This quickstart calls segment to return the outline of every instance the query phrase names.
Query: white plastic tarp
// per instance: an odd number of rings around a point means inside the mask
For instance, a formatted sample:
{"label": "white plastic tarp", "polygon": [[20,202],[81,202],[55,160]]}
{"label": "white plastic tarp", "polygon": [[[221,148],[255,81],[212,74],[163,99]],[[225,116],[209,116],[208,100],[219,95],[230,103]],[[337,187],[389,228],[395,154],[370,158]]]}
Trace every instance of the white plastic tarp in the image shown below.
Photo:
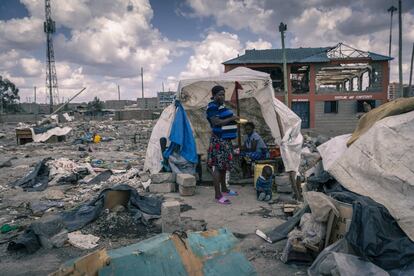
{"label": "white plastic tarp", "polygon": [[322,160],[323,166],[327,172],[330,168],[335,162],[347,149],[347,141],[351,138],[352,134],[345,134],[343,135],[337,136],[331,139],[317,147],[317,149],[323,158]]}
{"label": "white plastic tarp", "polygon": [[[239,90],[239,99],[241,103],[254,103],[261,109],[259,114],[257,110],[251,111],[260,116],[270,131],[274,143],[280,145],[282,158],[287,171],[298,171],[302,146],[303,138],[300,131],[301,121],[299,117],[284,104],[275,98],[271,80],[269,74],[252,70],[244,67],[239,67],[227,73],[214,77],[183,80],[179,83],[177,95],[186,111],[193,129],[196,141],[198,154],[206,154],[208,140],[211,134],[211,130],[205,115],[205,111],[206,107],[211,100],[211,88],[216,85],[222,85],[226,90],[225,100],[230,101],[233,93],[236,81],[240,83],[244,90]],[[162,136],[168,138],[170,127],[174,118],[175,109],[173,105],[164,110],[151,135],[147,150],[145,163],[144,167],[152,173],[160,172],[162,159],[159,140]],[[278,125],[276,113],[279,114],[280,119],[284,132],[284,137],[281,138],[280,131]],[[244,113],[243,105],[241,104],[241,117],[244,117]],[[245,101],[245,100],[255,99],[252,101]],[[249,105],[244,107],[248,109]]]}
{"label": "white plastic tarp", "polygon": [[[414,127],[414,111],[407,113],[385,118],[379,121],[350,146],[327,170],[332,175],[346,188],[354,192],[371,198],[386,207],[402,229],[413,242],[414,240]],[[322,159],[329,158],[329,151],[320,151]]]}
{"label": "white plastic tarp", "polygon": [[59,127],[55,127],[55,128],[50,129],[43,133],[37,134],[36,135],[33,128],[31,128],[32,136],[32,138],[34,142],[44,142],[46,141],[53,136],[64,136],[68,134],[72,129],[73,128],[67,127],[62,127],[64,128]]}

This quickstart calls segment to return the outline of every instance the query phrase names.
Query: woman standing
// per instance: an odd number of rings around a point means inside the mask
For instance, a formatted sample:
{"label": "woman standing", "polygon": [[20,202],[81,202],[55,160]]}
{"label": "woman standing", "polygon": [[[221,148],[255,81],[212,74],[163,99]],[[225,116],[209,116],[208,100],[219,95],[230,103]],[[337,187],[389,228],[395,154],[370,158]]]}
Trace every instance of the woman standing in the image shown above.
{"label": "woman standing", "polygon": [[234,116],[231,110],[224,106],[225,96],[225,91],[224,87],[217,85],[212,88],[212,101],[208,104],[207,111],[207,118],[210,124],[212,131],[208,153],[208,158],[207,162],[209,167],[213,168],[213,177],[215,192],[215,198],[219,204],[231,204],[230,200],[224,196],[233,196],[237,195],[237,192],[227,189],[225,181],[226,172],[231,170],[233,158],[233,149],[231,140],[237,138],[237,126],[235,121],[240,118]]}

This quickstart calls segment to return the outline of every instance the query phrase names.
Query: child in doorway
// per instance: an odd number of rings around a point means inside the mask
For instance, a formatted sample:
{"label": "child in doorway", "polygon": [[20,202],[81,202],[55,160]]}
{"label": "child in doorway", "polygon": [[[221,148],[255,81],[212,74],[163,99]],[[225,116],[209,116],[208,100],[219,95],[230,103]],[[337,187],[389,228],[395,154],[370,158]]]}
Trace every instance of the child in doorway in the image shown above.
{"label": "child in doorway", "polygon": [[272,199],[272,191],[273,175],[273,171],[271,167],[267,165],[263,167],[261,176],[259,176],[256,182],[256,184],[257,200],[262,201],[268,201]]}

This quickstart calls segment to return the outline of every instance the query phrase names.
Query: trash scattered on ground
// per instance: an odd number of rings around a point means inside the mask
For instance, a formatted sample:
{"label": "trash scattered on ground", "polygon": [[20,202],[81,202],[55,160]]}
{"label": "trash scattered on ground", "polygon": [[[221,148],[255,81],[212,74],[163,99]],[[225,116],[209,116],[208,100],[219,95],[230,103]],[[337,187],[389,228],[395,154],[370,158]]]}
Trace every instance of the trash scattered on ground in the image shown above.
{"label": "trash scattered on ground", "polygon": [[[77,257],[83,253],[70,253],[101,247],[109,249],[89,254],[88,258],[99,256],[101,261],[112,255],[111,248],[128,245],[132,247],[120,248],[118,252],[140,256],[142,244],[156,244],[161,240],[170,242],[180,250],[178,260],[184,255],[193,257],[186,246],[192,243],[191,239],[204,242],[208,233],[234,240],[223,230],[213,230],[198,234],[193,232],[207,230],[209,220],[191,216],[195,211],[204,209],[198,202],[200,190],[193,175],[178,175],[164,172],[151,174],[143,170],[146,147],[154,122],[150,121],[102,122],[80,122],[68,120],[61,128],[68,127],[72,130],[65,135],[65,139],[56,143],[27,141],[22,131],[21,142],[16,145],[15,126],[3,125],[0,134],[0,171],[2,175],[0,179],[0,246],[5,249],[2,258],[17,260],[26,254],[58,254],[55,252],[69,252],[68,256]],[[414,244],[412,240],[413,196],[409,184],[413,178],[412,156],[410,150],[413,146],[413,111],[400,114],[390,114],[371,124],[354,135],[342,135],[331,139],[318,135],[304,135],[300,165],[296,176],[286,172],[278,172],[275,178],[274,196],[271,201],[253,206],[238,213],[243,219],[240,223],[249,223],[252,218],[273,225],[269,230],[257,224],[255,247],[248,259],[239,259],[242,271],[248,271],[249,262],[263,257],[274,262],[281,260],[292,267],[296,264],[308,264],[308,275],[332,274],[347,275],[363,275],[371,273],[381,275],[414,275]],[[34,130],[39,135],[54,129],[53,124]],[[224,264],[232,263],[235,257],[230,253],[223,253]],[[226,218],[212,224],[225,226],[233,217]],[[252,238],[241,232],[234,235],[241,240]],[[293,198],[296,192],[303,196],[303,201]],[[217,213],[228,213],[221,205]],[[232,267],[222,273],[234,272]],[[111,269],[119,269],[113,263]]]}
{"label": "trash scattered on ground", "polygon": [[4,226],[3,224],[0,228],[0,231],[2,234],[7,233],[11,231],[13,231],[19,229],[19,227],[15,225],[4,224]]}

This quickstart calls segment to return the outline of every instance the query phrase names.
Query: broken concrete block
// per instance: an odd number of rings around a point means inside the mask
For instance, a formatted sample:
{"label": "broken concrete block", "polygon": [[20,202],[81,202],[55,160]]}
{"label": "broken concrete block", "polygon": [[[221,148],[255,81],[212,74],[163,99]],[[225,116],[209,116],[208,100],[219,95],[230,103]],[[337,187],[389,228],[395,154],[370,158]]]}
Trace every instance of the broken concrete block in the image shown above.
{"label": "broken concrete block", "polygon": [[182,185],[178,185],[179,187],[179,191],[180,195],[185,196],[191,196],[195,194],[196,187],[195,183],[194,185],[190,185],[186,186]]}
{"label": "broken concrete block", "polygon": [[195,220],[190,217],[182,217],[181,220],[181,224],[180,229],[183,231],[203,231],[207,230],[207,222],[204,220]]}
{"label": "broken concrete block", "polygon": [[175,183],[152,183],[149,187],[149,191],[153,193],[166,193],[175,192]]}
{"label": "broken concrete block", "polygon": [[177,201],[167,201],[162,204],[161,211],[162,232],[170,233],[180,229],[181,224],[180,209],[180,203]]}
{"label": "broken concrete block", "polygon": [[160,183],[171,182],[175,182],[175,174],[171,173],[156,173],[151,175],[151,183]]}
{"label": "broken concrete block", "polygon": [[184,186],[195,186],[196,184],[196,179],[194,175],[188,174],[177,174],[176,180],[177,184]]}
{"label": "broken concrete block", "polygon": [[288,174],[283,174],[285,175],[275,176],[275,181],[278,193],[292,193],[292,187],[289,176]]}

